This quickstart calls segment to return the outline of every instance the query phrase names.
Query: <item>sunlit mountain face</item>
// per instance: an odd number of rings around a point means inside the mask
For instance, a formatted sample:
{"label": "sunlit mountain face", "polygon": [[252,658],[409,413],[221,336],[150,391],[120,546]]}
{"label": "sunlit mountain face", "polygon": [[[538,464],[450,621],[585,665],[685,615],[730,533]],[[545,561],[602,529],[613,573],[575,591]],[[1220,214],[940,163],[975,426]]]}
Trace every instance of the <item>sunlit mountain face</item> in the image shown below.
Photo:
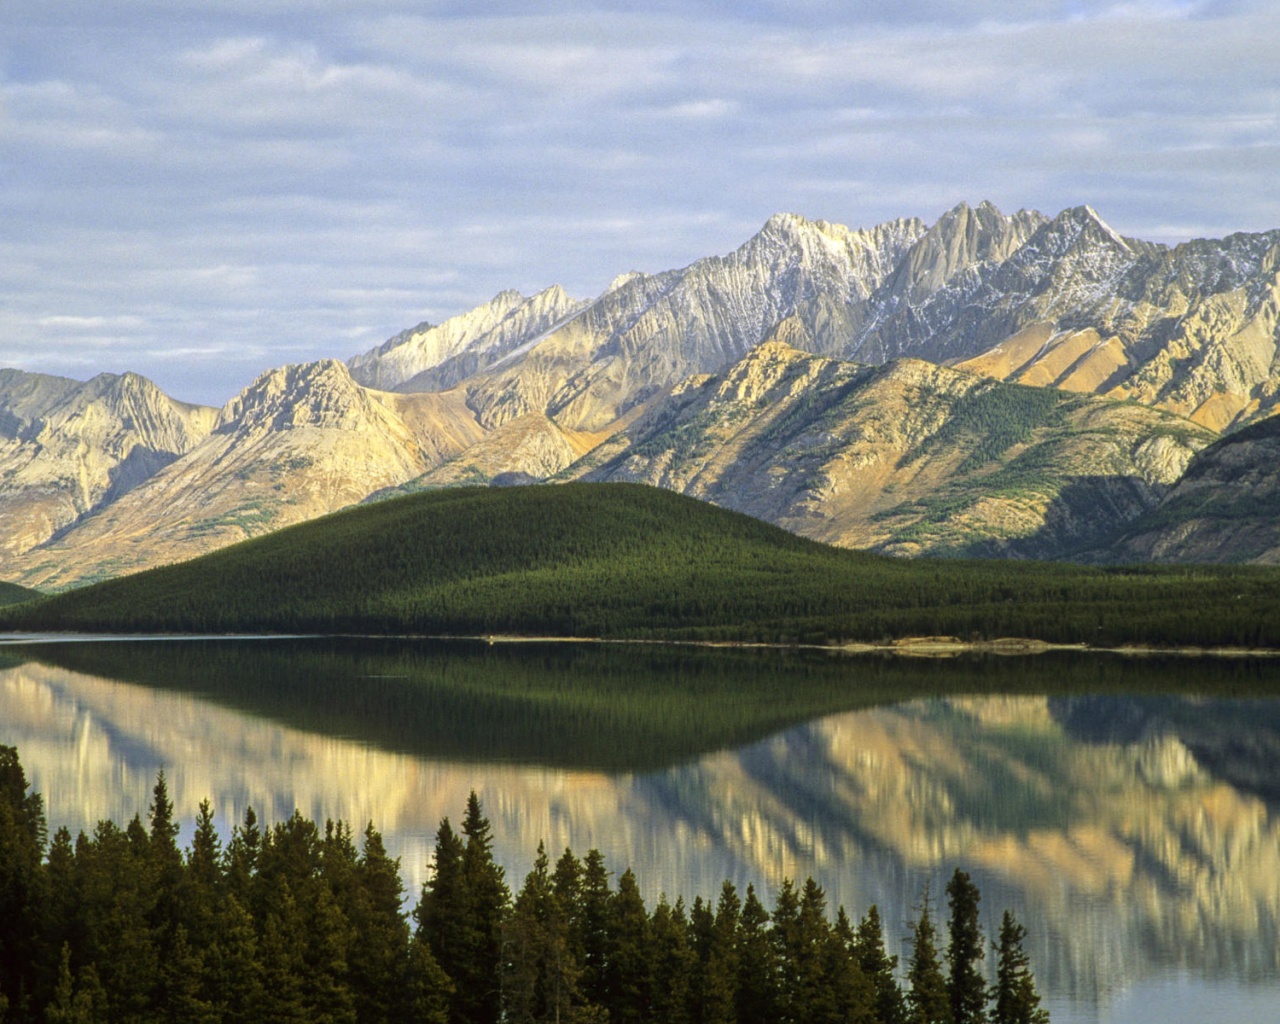
{"label": "sunlit mountain face", "polygon": [[[1246,1002],[1280,983],[1280,811],[1273,768],[1280,750],[1280,702],[1257,696],[1280,668],[1263,663],[1215,665],[1027,659],[953,664],[828,658],[816,664],[730,654],[717,669],[714,651],[671,658],[647,699],[659,721],[673,692],[699,686],[708,694],[737,681],[747,707],[762,694],[844,695],[812,718],[796,722],[743,719],[631,765],[565,758],[577,717],[609,741],[607,720],[584,708],[584,693],[641,688],[635,653],[625,648],[570,657],[542,648],[497,653],[481,648],[408,658],[387,647],[356,656],[327,645],[288,686],[314,684],[319,706],[286,713],[229,684],[169,689],[153,683],[191,653],[169,642],[150,664],[126,665],[139,646],[101,648],[102,674],[87,671],[96,654],[90,646],[40,650],[40,660],[12,657],[0,672],[0,742],[17,745],[34,787],[44,793],[51,825],[90,830],[98,819],[146,815],[156,771],[163,766],[177,810],[189,823],[201,798],[211,799],[226,835],[250,805],[269,822],[293,812],[379,826],[414,896],[427,876],[433,837],[441,817],[458,818],[472,788],[481,796],[509,882],[518,886],[541,839],[551,850],[600,848],[615,872],[632,865],[648,896],[713,894],[725,877],[773,895],[782,879],[813,876],[854,915],[878,903],[891,943],[904,936],[927,882],[936,899],[954,866],[966,867],[982,888],[988,933],[1006,906],[1028,923],[1029,944],[1042,986],[1069,1014],[1127,999],[1125,993],[1177,970],[1193,987],[1229,983]],[[507,688],[495,681],[488,708],[500,733],[477,731],[440,696],[443,680],[473,673],[510,676]],[[516,734],[514,757],[501,757],[501,707],[534,697],[544,706],[545,751]],[[400,711],[413,717],[411,694],[451,727],[412,744],[381,721],[394,686],[402,686]],[[1057,694],[976,692],[977,680],[1012,681],[1021,663],[1032,687],[1040,674],[1059,680]],[[1227,677],[1241,698],[1195,695],[1196,670],[1207,688]],[[1094,683],[1092,697],[1065,695],[1073,681]],[[634,733],[641,726],[621,708],[617,728]],[[237,654],[276,664],[262,645]]]}

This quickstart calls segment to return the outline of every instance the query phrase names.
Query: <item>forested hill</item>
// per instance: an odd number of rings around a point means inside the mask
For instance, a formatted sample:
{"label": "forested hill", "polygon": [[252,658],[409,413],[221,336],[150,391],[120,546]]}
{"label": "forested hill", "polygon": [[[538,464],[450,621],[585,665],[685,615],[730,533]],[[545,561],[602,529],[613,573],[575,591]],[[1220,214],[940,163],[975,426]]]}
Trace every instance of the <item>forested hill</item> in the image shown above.
{"label": "forested hill", "polygon": [[429,492],[348,510],[196,559],[1,610],[0,629],[205,632],[307,632],[456,635],[496,634],[826,642],[943,634],[971,639],[1017,636],[1071,643],[1280,646],[1280,626],[1272,613],[1280,603],[1280,570],[1257,567],[1086,568],[1040,563],[897,560],[823,546],[764,523],[659,489],[621,483],[501,489],[465,488]]}
{"label": "forested hill", "polygon": [[39,596],[39,592],[19,585],[0,581],[0,606],[19,603],[32,600]]}

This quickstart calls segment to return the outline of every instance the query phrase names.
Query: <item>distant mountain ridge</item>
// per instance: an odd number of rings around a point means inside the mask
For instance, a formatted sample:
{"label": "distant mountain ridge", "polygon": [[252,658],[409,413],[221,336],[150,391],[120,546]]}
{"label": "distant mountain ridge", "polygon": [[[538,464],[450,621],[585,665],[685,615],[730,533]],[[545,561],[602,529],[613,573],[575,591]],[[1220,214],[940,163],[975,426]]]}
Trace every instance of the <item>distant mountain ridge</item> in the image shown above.
{"label": "distant mountain ridge", "polygon": [[[757,515],[811,536],[900,553],[978,553],[1022,557],[1135,557],[1280,559],[1270,546],[1120,544],[1130,526],[1160,513],[1192,456],[1221,433],[1272,415],[1280,392],[1280,230],[1168,246],[1122,237],[1086,205],[1050,217],[1027,209],[1008,216],[986,203],[956,206],[931,225],[911,216],[862,230],[780,213],[735,251],[655,274],[624,272],[593,300],[576,299],[554,286],[529,297],[510,291],[439,325],[420,324],[357,356],[268,371],[220,410],[183,405],[134,374],[82,382],[0,370],[0,579],[56,588],[185,558],[382,494],[465,482],[525,483],[570,478],[644,479]],[[748,384],[764,343],[791,383],[712,401],[707,389]],[[1264,533],[1277,516],[1257,501],[1248,507]],[[991,381],[1057,390],[1035,399]],[[1190,507],[1180,498],[1162,513],[1169,524]]]}

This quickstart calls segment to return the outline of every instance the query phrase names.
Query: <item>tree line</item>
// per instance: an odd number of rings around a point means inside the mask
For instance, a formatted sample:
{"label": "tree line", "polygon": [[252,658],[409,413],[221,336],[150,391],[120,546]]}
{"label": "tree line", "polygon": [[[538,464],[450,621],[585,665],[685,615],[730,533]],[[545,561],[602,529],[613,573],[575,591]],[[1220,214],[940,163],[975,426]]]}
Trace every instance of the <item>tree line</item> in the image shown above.
{"label": "tree line", "polygon": [[501,633],[643,639],[724,640],[822,644],[944,634],[970,640],[1015,636],[1093,646],[1130,644],[1276,647],[1280,640],[1274,609],[1280,598],[1280,572],[1269,566],[1187,566],[1103,568],[1032,562],[893,559],[819,545],[762,522],[657,488],[620,484],[569,484],[554,487],[464,488],[419,494],[339,512],[189,561],[0,609],[0,628],[31,630],[302,633],[467,636]]}
{"label": "tree line", "polygon": [[136,815],[124,829],[109,820],[73,839],[64,827],[48,840],[41,798],[29,791],[15,748],[0,746],[0,1021],[4,1024],[212,1024],[266,1021],[326,1024],[553,1024],[1046,1024],[1022,942],[1026,930],[1006,911],[995,946],[995,985],[987,985],[977,886],[959,869],[946,886],[945,946],[927,894],[917,912],[905,969],[886,951],[882,922],[874,906],[855,924],[840,907],[831,918],[824,891],[810,878],[800,887],[784,881],[769,912],[751,885],[742,896],[726,881],[715,901],[660,898],[650,912],[630,868],[613,882],[602,855],[594,849],[581,860],[567,849],[553,865],[542,845],[522,886],[513,894],[493,856],[490,826],[473,792],[457,833],[445,818],[437,831],[431,875],[412,914],[406,914],[398,861],[388,857],[378,831],[369,824],[358,840],[342,822],[319,826],[298,813],[268,828],[249,810],[223,847],[207,800],[201,804],[190,846],[181,852],[164,773],[157,778],[146,824]]}

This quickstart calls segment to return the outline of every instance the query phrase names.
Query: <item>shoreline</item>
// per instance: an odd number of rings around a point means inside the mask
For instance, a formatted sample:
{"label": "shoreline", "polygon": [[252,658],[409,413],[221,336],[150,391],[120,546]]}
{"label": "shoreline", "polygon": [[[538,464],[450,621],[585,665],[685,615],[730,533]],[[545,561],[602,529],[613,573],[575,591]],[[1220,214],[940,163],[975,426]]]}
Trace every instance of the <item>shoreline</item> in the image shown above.
{"label": "shoreline", "polygon": [[1115,647],[1094,647],[1090,645],[1053,643],[1033,638],[1007,637],[972,642],[949,636],[906,637],[884,642],[854,641],[832,644],[780,643],[741,641],[621,638],[506,634],[454,635],[426,634],[272,633],[111,633],[57,632],[23,633],[0,633],[0,647],[17,647],[49,643],[231,641],[319,639],[347,639],[452,642],[477,642],[489,644],[600,644],[703,647],[710,648],[820,651],[835,654],[891,654],[905,657],[940,658],[972,653],[1024,657],[1060,651],[1138,657],[1161,655],[1232,658],[1280,658],[1280,649],[1231,647],[1171,646],[1128,644]]}

